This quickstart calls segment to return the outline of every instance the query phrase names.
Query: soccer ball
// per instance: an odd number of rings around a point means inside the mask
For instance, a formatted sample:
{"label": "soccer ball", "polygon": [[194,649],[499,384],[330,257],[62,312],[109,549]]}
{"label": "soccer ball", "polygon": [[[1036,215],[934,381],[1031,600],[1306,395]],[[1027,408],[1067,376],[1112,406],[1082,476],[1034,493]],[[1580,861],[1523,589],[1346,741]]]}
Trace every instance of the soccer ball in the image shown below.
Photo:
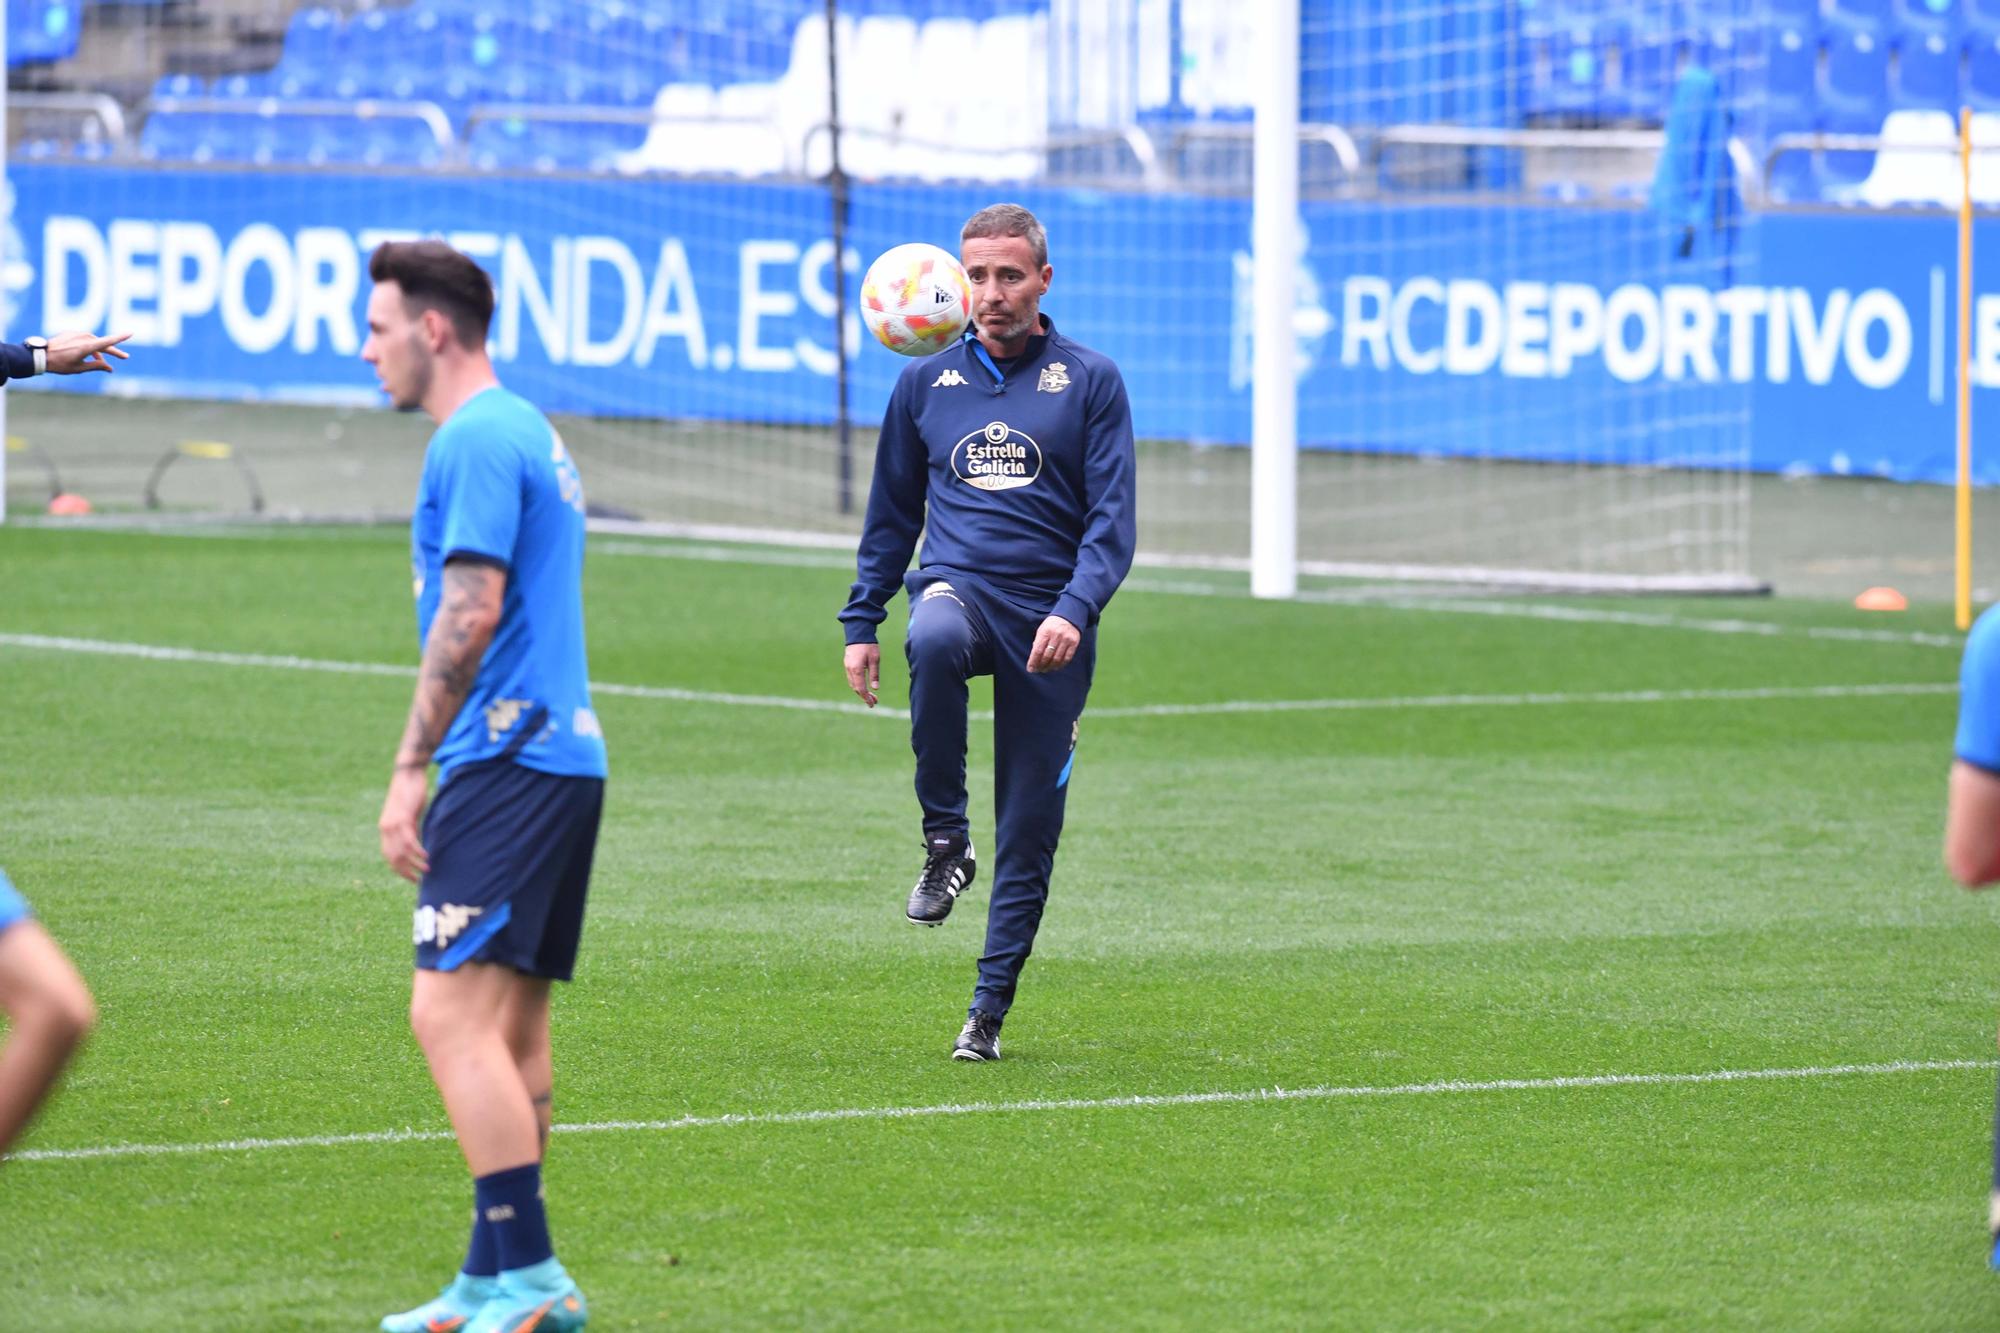
{"label": "soccer ball", "polygon": [[970,317],[971,295],[968,279],[957,259],[937,246],[912,242],[892,248],[873,261],[861,286],[861,312],[867,328],[886,348],[905,356],[924,356],[943,350],[960,337]]}

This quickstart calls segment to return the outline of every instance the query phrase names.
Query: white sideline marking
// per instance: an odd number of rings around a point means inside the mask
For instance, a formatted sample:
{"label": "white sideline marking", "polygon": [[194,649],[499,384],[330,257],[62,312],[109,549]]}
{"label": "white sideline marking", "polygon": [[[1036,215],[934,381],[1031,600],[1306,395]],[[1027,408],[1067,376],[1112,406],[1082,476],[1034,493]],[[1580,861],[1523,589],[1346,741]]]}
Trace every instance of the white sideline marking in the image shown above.
{"label": "white sideline marking", "polygon": [[[1701,618],[1561,604],[1509,601],[1501,591],[1491,600],[1409,596],[1379,584],[1358,588],[1309,589],[1298,592],[1293,600],[1306,603],[1369,606],[1402,611],[1513,617],[1768,637],[1800,636],[1824,640],[1961,648],[1962,634],[1786,624],[1727,618]],[[634,524],[592,520],[591,532],[664,540],[659,544],[630,540],[597,541],[589,549],[594,554],[815,569],[851,568],[855,537],[833,533],[804,543],[801,536],[709,525]],[[187,520],[116,517],[78,520],[26,516],[18,520],[23,526],[239,539],[291,535],[280,530],[174,527]],[[1140,575],[1125,579],[1121,588],[1139,593],[1248,599],[1248,587]],[[1161,570],[1236,570],[1242,562],[1180,558],[1140,552],[1134,567]],[[757,542],[762,549],[735,547],[736,542]],[[671,545],[672,540],[710,544]],[[376,515],[355,520],[375,524]]]}
{"label": "white sideline marking", "polygon": [[1801,636],[1814,639],[1954,648],[1963,647],[1964,635],[1914,631],[1826,626],[1792,626],[1779,623],[1734,619],[1711,619],[1544,603],[1508,602],[1390,597],[1356,599],[1342,596],[1338,590],[1301,592],[1297,596],[1302,601],[1347,603],[1414,611],[1429,611],[1688,630],[1716,634],[1772,637]]}
{"label": "white sideline marking", "polygon": [[1838,698],[1954,694],[1960,687],[1954,682],[1843,685],[1559,693],[1485,694],[1335,698],[1308,700],[1232,701],[1192,704],[1165,704],[1085,709],[1086,719],[1220,714],[1468,707],[1507,707]]}
{"label": "white sideline marking", "polygon": [[[414,679],[418,673],[413,666],[304,658],[295,656],[235,653],[58,636],[0,633],[0,646],[212,665],[318,672]],[[857,714],[886,711],[891,716],[908,717],[893,710],[870,710],[858,702],[700,691],[676,688],[592,682],[591,689],[599,694],[685,702]]]}
{"label": "white sideline marking", "polygon": [[[1715,634],[1775,637],[1801,636],[1815,639],[1960,648],[1965,638],[1957,634],[1854,627],[1798,626],[1733,618],[1706,618],[1549,603],[1468,598],[1417,597],[1378,584],[1365,587],[1302,590],[1294,596],[1299,602],[1377,607],[1391,610],[1512,617],[1678,630]],[[818,569],[852,567],[852,557],[772,549],[745,550],[724,545],[690,546],[653,545],[636,541],[607,541],[592,545],[592,553]],[[1125,579],[1122,589],[1160,595],[1249,598],[1248,588],[1187,579],[1151,578],[1141,575]],[[1202,564],[1141,555],[1134,564],[1151,569],[1206,568]]]}
{"label": "white sideline marking", "polygon": [[[687,1129],[901,1119],[985,1114],[1147,1108],[1503,1092],[1528,1092],[1637,1086],[1667,1086],[1993,1069],[1993,1060],[1925,1060],[1766,1069],[1569,1076],[1534,1079],[1453,1080],[1393,1085],[1335,1085],[1099,1098],[1048,1099],[689,1116],[668,1120],[623,1120],[554,1125],[556,1133],[660,1132]],[[9,1160],[18,1162],[247,1153],[282,1149],[444,1141],[454,1138],[450,1131],[408,1129],[355,1134],[266,1138],[175,1144],[118,1144],[66,1149],[36,1149],[14,1153]]]}
{"label": "white sideline marking", "polygon": [[[1300,700],[1246,700],[1092,708],[1085,715],[1093,719],[1470,707],[1511,707],[1830,699],[1952,694],[1959,688],[1955,682],[1909,682],[1871,684],[1700,689],[1324,698]],[[413,679],[417,670],[408,666],[215,651],[69,637],[0,633],[0,646],[211,665],[320,672]],[[592,682],[591,689],[601,695],[727,706],[756,707],[907,719],[907,710],[878,707],[872,710],[858,702],[689,690],[680,688]],[[974,720],[992,720],[992,710],[973,710]]]}

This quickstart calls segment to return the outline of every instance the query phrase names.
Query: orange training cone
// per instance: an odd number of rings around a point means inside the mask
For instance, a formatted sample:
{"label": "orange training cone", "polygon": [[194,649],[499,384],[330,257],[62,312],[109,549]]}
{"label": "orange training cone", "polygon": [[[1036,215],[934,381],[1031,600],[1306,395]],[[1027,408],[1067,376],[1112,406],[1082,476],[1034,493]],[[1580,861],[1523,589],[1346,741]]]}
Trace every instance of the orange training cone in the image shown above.
{"label": "orange training cone", "polygon": [[46,512],[53,516],[82,516],[92,514],[92,507],[89,501],[79,494],[64,492],[54,496],[48,503]]}
{"label": "orange training cone", "polygon": [[1893,587],[1877,586],[1866,589],[1855,598],[1854,604],[1857,609],[1868,611],[1905,611],[1908,606],[1907,598]]}

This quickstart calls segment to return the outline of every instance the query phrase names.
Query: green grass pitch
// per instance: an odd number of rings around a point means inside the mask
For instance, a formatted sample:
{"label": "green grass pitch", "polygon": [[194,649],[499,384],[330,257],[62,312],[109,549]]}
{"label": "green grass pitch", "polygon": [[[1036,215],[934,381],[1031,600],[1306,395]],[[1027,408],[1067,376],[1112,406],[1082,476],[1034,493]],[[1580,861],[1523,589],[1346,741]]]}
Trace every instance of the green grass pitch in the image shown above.
{"label": "green grass pitch", "polygon": [[[1873,620],[1833,603],[1566,603],[1585,618],[1247,599],[1219,574],[1203,597],[1142,571],[1110,611],[1049,910],[996,1066],[949,1062],[983,925],[983,891],[934,932],[901,919],[919,854],[906,727],[892,718],[630,694],[599,697],[614,767],[579,980],[556,1001],[558,1096],[548,1187],[558,1249],[590,1294],[596,1328],[1977,1328],[2000,1318],[2000,1281],[1982,1267],[1999,944],[1992,906],[1950,886],[1936,854],[1955,700],[1947,686],[1958,663],[1941,610]],[[470,1188],[406,1024],[410,891],[378,862],[373,823],[411,685],[405,678],[35,647],[31,635],[407,667],[416,655],[404,536],[392,530],[152,536],[0,529],[0,859],[95,984],[105,1021],[61,1096],[0,1174],[10,1325],[43,1329],[357,1329],[429,1295],[460,1258]],[[840,563],[598,540],[587,572],[593,676],[604,683],[839,702]],[[1938,1067],[1738,1080],[1565,1086],[1566,1077],[1798,1070],[1901,1062]],[[156,1155],[52,1156],[105,1145],[211,1145],[274,1137],[337,1141]],[[974,835],[990,844],[990,734],[974,727]],[[1386,700],[1373,706],[1142,714],[1144,705]],[[1298,1100],[1172,1100],[1272,1088],[1321,1090]],[[966,1114],[803,1116],[977,1104]],[[890,649],[884,703],[902,704],[901,658]],[[1448,1080],[1531,1085],[1439,1091]]]}

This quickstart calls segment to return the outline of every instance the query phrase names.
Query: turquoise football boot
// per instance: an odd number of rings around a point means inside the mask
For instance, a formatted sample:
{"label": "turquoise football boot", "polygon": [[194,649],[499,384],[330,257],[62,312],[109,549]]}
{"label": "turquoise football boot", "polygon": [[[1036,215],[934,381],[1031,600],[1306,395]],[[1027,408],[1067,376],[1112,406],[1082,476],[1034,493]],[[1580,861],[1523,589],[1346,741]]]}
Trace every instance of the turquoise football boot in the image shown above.
{"label": "turquoise football boot", "polygon": [[586,1326],[588,1311],[582,1292],[556,1259],[552,1258],[531,1267],[502,1273],[497,1291],[463,1333],[575,1333]]}
{"label": "turquoise football boot", "polygon": [[461,1271],[437,1298],[411,1310],[383,1318],[380,1323],[381,1333],[461,1333],[501,1291],[498,1278],[469,1276]]}

